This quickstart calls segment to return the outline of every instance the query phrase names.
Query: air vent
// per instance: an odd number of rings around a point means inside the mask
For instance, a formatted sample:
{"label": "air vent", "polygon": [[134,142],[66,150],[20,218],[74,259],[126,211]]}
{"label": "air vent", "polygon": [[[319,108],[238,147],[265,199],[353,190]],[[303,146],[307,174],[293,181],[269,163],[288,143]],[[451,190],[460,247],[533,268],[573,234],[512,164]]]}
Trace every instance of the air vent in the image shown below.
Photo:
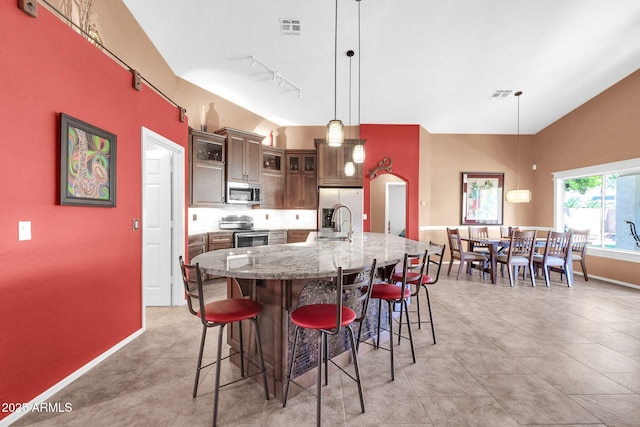
{"label": "air vent", "polygon": [[509,96],[513,91],[514,90],[497,90],[491,95],[491,99],[498,100],[504,99],[505,98]]}
{"label": "air vent", "polygon": [[299,19],[281,18],[280,21],[281,34],[284,36],[293,35],[301,35],[301,20]]}

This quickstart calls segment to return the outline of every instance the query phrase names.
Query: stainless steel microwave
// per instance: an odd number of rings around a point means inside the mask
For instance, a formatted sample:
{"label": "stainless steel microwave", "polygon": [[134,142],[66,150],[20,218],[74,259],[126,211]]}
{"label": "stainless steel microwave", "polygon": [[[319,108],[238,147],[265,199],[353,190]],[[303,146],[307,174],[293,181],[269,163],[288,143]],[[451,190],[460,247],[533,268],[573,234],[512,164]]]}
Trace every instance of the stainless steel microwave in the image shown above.
{"label": "stainless steel microwave", "polygon": [[230,204],[234,204],[257,205],[261,204],[261,186],[258,184],[254,184],[238,182],[228,182],[227,187],[226,202]]}

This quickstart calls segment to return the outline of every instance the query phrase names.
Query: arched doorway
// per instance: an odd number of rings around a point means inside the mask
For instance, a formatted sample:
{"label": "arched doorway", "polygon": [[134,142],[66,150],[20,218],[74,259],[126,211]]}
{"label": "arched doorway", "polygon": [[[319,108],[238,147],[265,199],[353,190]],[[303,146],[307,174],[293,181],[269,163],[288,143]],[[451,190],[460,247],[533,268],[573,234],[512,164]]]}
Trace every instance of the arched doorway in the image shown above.
{"label": "arched doorway", "polygon": [[406,232],[407,216],[407,195],[406,182],[400,178],[392,174],[383,174],[370,181],[370,232],[388,233],[405,236]]}

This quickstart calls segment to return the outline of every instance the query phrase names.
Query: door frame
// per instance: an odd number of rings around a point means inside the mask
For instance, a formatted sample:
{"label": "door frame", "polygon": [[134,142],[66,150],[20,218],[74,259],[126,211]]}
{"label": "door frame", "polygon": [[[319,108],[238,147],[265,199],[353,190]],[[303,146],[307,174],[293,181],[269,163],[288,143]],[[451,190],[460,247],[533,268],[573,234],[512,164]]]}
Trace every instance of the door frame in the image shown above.
{"label": "door frame", "polygon": [[407,184],[404,180],[401,182],[396,182],[394,181],[385,183],[385,234],[389,234],[388,225],[390,217],[389,212],[389,199],[390,187],[400,187],[404,188],[404,192],[405,196],[404,198],[405,214],[405,220],[404,224],[405,228],[405,238],[407,233],[406,230],[408,221],[407,196]]}
{"label": "door frame", "polygon": [[[172,152],[171,160],[172,170],[171,176],[172,206],[172,247],[171,251],[172,273],[171,306],[185,304],[183,287],[178,259],[179,255],[184,257],[185,243],[185,148],[180,145],[145,127],[141,127],[142,175],[142,210],[146,209],[145,185],[146,181],[146,142],[150,141]],[[146,305],[144,289],[145,278],[141,276],[143,327],[145,323],[145,315]],[[144,247],[144,227],[142,227],[141,251],[142,265],[141,275],[144,276],[145,266]]]}

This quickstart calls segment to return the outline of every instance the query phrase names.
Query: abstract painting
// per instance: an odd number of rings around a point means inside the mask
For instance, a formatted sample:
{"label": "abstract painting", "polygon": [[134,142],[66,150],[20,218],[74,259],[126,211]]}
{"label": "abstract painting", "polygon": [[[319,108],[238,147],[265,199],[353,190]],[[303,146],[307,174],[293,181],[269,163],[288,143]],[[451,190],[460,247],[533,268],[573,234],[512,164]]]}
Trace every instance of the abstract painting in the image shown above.
{"label": "abstract painting", "polygon": [[116,203],[116,136],[82,121],[61,113],[60,148],[60,205],[115,207]]}

